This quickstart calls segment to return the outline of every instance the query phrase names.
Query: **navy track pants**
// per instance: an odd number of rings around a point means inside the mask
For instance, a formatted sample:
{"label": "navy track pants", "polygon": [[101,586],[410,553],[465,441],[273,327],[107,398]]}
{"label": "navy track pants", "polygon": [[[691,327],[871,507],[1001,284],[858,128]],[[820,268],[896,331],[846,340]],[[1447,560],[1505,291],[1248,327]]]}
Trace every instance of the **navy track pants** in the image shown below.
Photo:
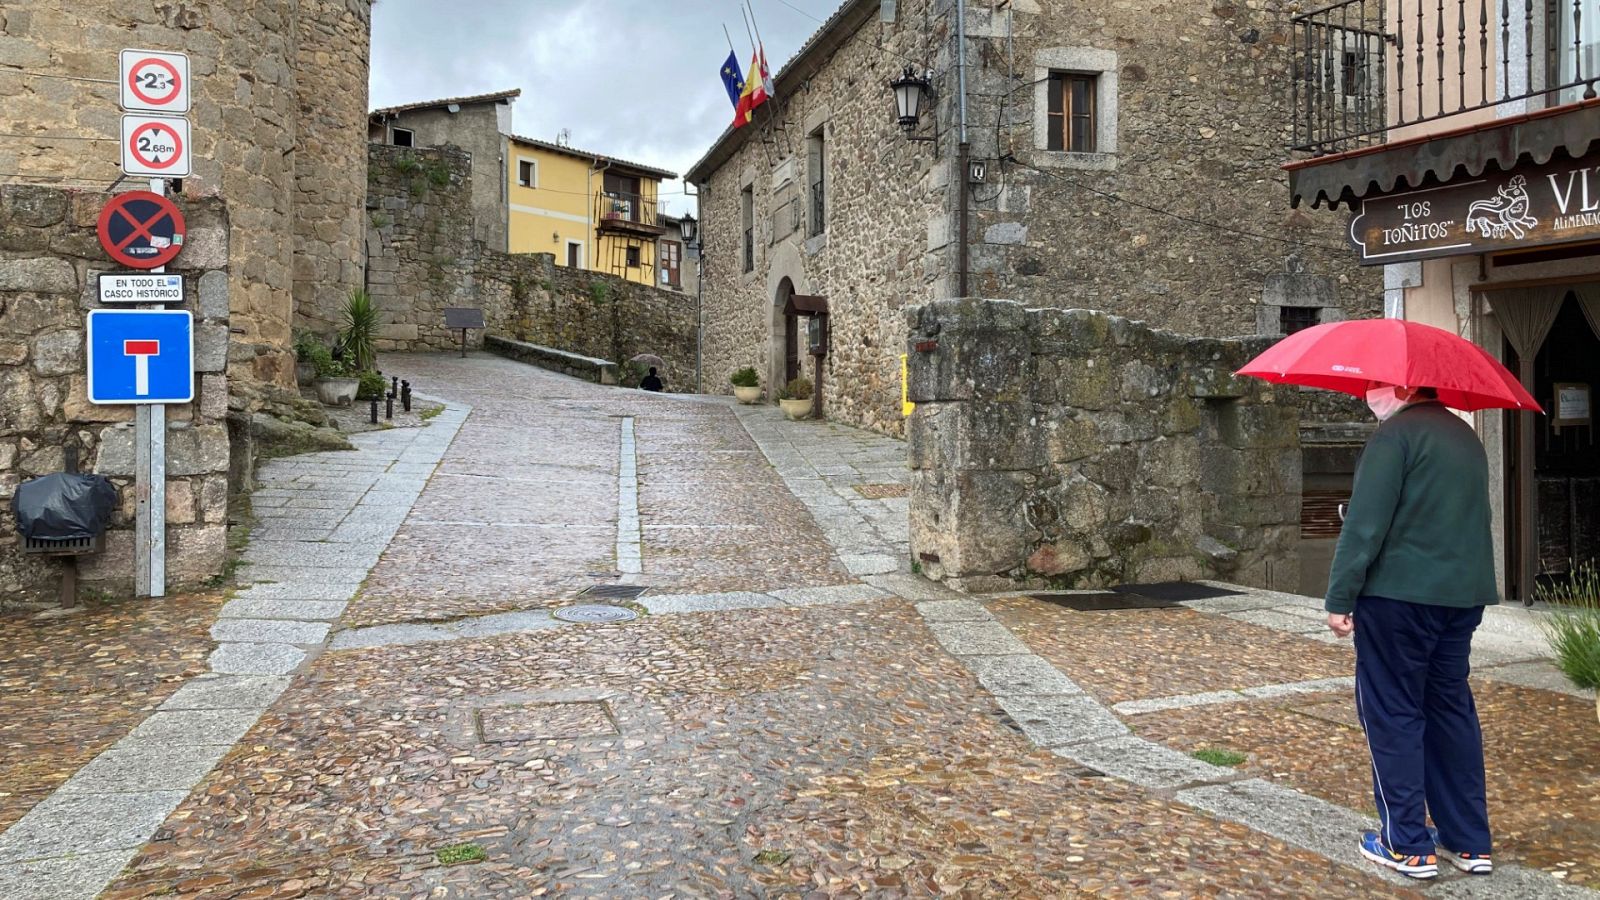
{"label": "navy track pants", "polygon": [[1382,824],[1380,836],[1385,846],[1402,855],[1424,855],[1436,852],[1426,829],[1425,812],[1432,815],[1442,845],[1456,852],[1490,853],[1491,842],[1486,803],[1482,734],[1468,678],[1472,634],[1482,620],[1483,607],[1460,608],[1422,604],[1362,595],[1355,609],[1356,702],[1371,752],[1375,802]]}

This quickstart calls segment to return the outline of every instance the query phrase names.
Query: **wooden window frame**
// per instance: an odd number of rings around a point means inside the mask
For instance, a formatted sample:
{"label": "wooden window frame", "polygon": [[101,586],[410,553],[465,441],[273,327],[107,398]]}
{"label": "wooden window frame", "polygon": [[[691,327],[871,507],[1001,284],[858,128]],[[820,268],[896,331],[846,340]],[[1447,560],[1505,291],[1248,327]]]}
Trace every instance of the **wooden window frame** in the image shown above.
{"label": "wooden window frame", "polygon": [[[390,141],[391,145],[411,148],[415,148],[416,145],[414,129],[403,128],[392,126],[390,128]],[[398,134],[405,133],[408,137],[407,143],[401,144],[398,140]]]}
{"label": "wooden window frame", "polygon": [[[1049,108],[1047,113],[1048,131],[1047,150],[1054,152],[1079,153],[1097,153],[1099,141],[1099,107],[1100,73],[1063,71],[1052,71],[1049,76],[1047,95]],[[1073,138],[1072,124],[1080,120],[1086,124],[1086,146],[1077,146]],[[1085,85],[1086,102],[1079,108],[1075,106],[1073,87],[1078,84]]]}

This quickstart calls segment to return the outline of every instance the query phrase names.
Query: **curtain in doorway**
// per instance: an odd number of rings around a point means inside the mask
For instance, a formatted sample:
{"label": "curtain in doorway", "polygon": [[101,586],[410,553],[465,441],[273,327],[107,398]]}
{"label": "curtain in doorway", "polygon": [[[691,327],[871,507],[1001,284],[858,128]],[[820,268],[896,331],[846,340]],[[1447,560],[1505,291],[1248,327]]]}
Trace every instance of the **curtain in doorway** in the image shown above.
{"label": "curtain in doorway", "polygon": [[1565,287],[1555,290],[1544,288],[1511,288],[1484,292],[1504,333],[1521,359],[1526,361],[1529,366],[1557,317],[1565,292]]}
{"label": "curtain in doorway", "polygon": [[1600,282],[1591,284],[1576,285],[1572,289],[1587,320],[1596,337],[1600,339]]}

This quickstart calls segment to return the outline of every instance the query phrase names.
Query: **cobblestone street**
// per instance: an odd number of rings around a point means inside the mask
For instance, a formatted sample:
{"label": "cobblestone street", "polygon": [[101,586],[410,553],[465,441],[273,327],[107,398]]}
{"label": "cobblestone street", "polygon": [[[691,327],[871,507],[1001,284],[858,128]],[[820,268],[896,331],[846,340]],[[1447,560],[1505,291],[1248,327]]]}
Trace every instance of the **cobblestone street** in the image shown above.
{"label": "cobblestone street", "polygon": [[[449,405],[428,427],[356,435],[357,452],[290,457],[265,466],[242,586],[224,608],[211,596],[5,626],[12,643],[82,642],[82,660],[41,662],[38,649],[7,660],[0,709],[11,754],[1,812],[0,897],[392,897],[401,898],[883,896],[1589,897],[1600,884],[1600,745],[1591,700],[1559,691],[1526,640],[1484,646],[1480,684],[1500,844],[1493,878],[1408,884],[1360,860],[1353,841],[1371,815],[1364,748],[1349,711],[1350,650],[1315,635],[1315,600],[1246,589],[1172,609],[1080,612],[1027,596],[966,597],[913,575],[907,549],[904,448],[897,441],[823,422],[786,422],[774,408],[597,386],[491,356],[384,356],[384,365]],[[106,749],[186,710],[161,732],[191,774],[151,773]],[[97,824],[73,818],[69,786],[87,775],[98,796],[154,798]],[[100,676],[109,682],[70,716],[46,724],[39,707]],[[568,622],[554,614],[586,602],[636,614],[626,621]],[[102,662],[113,638],[128,648],[160,647],[137,672]],[[1236,768],[1197,760],[1197,750],[1240,753]]]}

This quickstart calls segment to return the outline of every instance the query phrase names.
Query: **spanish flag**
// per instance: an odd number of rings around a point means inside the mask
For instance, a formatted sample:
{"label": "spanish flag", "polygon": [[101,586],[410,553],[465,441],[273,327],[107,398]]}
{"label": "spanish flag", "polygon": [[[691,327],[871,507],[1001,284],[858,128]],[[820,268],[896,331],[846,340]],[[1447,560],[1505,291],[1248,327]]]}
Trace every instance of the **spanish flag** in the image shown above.
{"label": "spanish flag", "polygon": [[755,109],[770,99],[768,87],[770,78],[764,55],[764,47],[753,51],[749,75],[746,79],[737,103],[733,127],[738,128],[753,121],[753,114]]}

